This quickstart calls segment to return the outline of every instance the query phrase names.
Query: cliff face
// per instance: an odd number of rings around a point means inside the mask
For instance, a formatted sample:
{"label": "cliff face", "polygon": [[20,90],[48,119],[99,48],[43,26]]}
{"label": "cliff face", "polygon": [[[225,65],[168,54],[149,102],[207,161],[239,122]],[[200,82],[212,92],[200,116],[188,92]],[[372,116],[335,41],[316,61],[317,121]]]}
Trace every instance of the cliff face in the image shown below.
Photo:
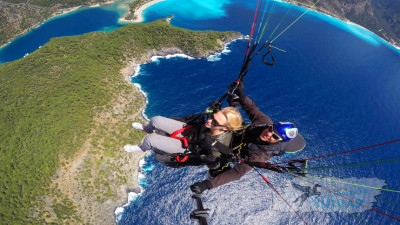
{"label": "cliff face", "polygon": [[[348,20],[352,22],[360,25],[372,31],[393,45],[400,46],[400,1],[396,0],[322,0],[316,5],[315,9],[321,12],[344,20]],[[287,2],[303,6],[304,7],[308,7],[316,1],[314,0],[287,0]]]}

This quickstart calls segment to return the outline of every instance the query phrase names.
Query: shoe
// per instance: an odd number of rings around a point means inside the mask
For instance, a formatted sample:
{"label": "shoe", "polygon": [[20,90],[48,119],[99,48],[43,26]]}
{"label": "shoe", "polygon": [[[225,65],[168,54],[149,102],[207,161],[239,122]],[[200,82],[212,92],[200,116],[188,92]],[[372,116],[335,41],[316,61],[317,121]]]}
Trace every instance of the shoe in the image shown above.
{"label": "shoe", "polygon": [[137,122],[133,122],[132,125],[133,128],[139,130],[143,131],[147,133],[151,133],[147,131],[146,130],[146,126],[142,124]]}
{"label": "shoe", "polygon": [[124,148],[125,151],[128,152],[133,153],[131,152],[142,153],[144,152],[140,146],[136,145],[132,145],[128,144],[129,145],[125,145]]}

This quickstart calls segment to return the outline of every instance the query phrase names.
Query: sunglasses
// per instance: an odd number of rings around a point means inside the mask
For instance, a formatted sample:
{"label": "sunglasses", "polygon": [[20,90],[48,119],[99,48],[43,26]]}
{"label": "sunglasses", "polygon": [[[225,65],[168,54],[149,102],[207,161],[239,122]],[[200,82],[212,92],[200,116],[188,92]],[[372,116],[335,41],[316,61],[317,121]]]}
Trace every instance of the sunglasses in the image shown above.
{"label": "sunglasses", "polygon": [[268,131],[272,133],[272,138],[278,141],[282,141],[283,139],[275,132],[274,125],[269,125],[267,129],[268,129]]}
{"label": "sunglasses", "polygon": [[214,115],[215,114],[211,114],[209,117],[210,120],[211,118],[211,125],[215,127],[219,127],[217,126],[223,127],[227,127],[223,125],[221,125],[215,120]]}

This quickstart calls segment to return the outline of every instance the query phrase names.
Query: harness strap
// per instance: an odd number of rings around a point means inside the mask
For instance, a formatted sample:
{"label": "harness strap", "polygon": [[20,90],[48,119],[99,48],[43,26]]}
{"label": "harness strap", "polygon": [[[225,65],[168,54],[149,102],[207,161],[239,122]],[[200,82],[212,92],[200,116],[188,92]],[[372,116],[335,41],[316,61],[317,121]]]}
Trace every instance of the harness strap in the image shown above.
{"label": "harness strap", "polygon": [[190,156],[185,155],[181,160],[179,155],[177,155],[176,158],[177,161],[182,163],[186,161],[189,157]]}
{"label": "harness strap", "polygon": [[192,129],[192,125],[187,125],[189,126],[186,126],[182,128],[177,130],[170,135],[171,138],[177,139],[183,141],[184,146],[186,149],[189,145],[188,140],[184,137],[177,137],[175,136],[181,133],[189,130]]}

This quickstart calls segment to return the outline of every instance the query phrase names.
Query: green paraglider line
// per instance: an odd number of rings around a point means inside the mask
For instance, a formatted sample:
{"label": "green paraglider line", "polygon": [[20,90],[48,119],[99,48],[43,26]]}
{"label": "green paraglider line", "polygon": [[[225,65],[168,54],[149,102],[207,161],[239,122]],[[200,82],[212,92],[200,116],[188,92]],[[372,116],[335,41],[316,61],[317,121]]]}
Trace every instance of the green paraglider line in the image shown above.
{"label": "green paraglider line", "polygon": [[[323,158],[334,156],[338,155],[345,154],[358,151],[367,149],[376,147],[381,146],[398,142],[400,142],[400,139],[396,139],[394,140],[377,144],[360,148],[355,149],[341,152],[325,155],[319,156],[303,159],[298,159],[301,160],[311,160]],[[286,162],[275,163],[274,165],[286,164],[287,163],[291,161],[284,161]]]}
{"label": "green paraglider line", "polygon": [[[384,210],[389,212],[393,214],[400,215],[400,213],[395,211],[394,211],[384,208],[377,206],[375,206],[375,208]],[[397,205],[398,205],[398,204],[388,201],[383,200],[383,201]],[[371,196],[364,193],[358,193],[358,195],[364,195]],[[379,200],[379,199],[375,197],[375,199]],[[310,178],[314,180],[316,179]]]}
{"label": "green paraglider line", "polygon": [[365,185],[357,184],[341,181],[336,180],[332,179],[324,178],[322,177],[312,176],[308,174],[306,176],[308,177],[315,178],[323,180],[332,181],[339,183],[340,183],[356,186],[367,188],[379,190],[393,192],[400,193],[400,190],[396,190],[381,188],[369,186]]}
{"label": "green paraglider line", "polygon": [[[263,33],[260,33],[261,28],[264,20],[265,15],[267,14],[267,10],[269,3],[270,2],[268,2],[264,9],[263,14],[262,12],[262,17],[260,21],[258,30],[257,35],[257,36],[261,35],[260,36],[258,39],[256,36],[255,40],[258,40],[258,43],[262,37]],[[266,23],[266,21],[264,26],[265,28]],[[268,15],[267,17],[269,17],[269,12]],[[267,19],[266,20],[267,22]]]}
{"label": "green paraglider line", "polygon": [[[371,225],[373,225],[369,223],[364,219],[358,216],[354,215],[356,213],[352,213],[348,210],[347,209],[347,213],[351,214],[353,216],[357,219],[365,224]],[[312,196],[309,198],[315,203],[321,203],[321,205],[324,205],[328,207],[328,206],[325,202],[321,201],[318,197]],[[337,220],[330,214],[330,213],[323,209],[324,212],[338,224],[342,224]],[[341,218],[350,223],[350,222],[341,216],[338,212],[332,211],[331,213],[335,214],[336,216]],[[285,177],[291,181],[292,183],[294,179],[294,177],[286,175]]]}
{"label": "green paraglider line", "polygon": [[272,42],[273,42],[278,38],[284,33],[292,26],[302,17],[316,5],[320,0],[317,1],[312,5],[302,14],[295,20],[286,28],[271,41]]}
{"label": "green paraglider line", "polygon": [[396,158],[398,159],[393,159],[385,160],[370,162],[360,163],[344,165],[338,165],[332,166],[320,167],[306,168],[300,170],[321,170],[326,169],[341,168],[352,167],[368,165],[377,164],[383,163],[394,162],[400,161],[400,158]]}
{"label": "green paraglider line", "polygon": [[386,202],[397,206],[400,206],[400,204],[386,200],[379,198],[376,197],[374,198],[380,201]]}
{"label": "green paraglider line", "polygon": [[375,225],[373,224],[372,224],[367,221],[363,218],[359,217],[360,216],[354,215],[357,213],[351,213],[351,215],[355,217],[366,224],[371,225]]}
{"label": "green paraglider line", "polygon": [[260,42],[262,37],[263,37],[266,31],[267,31],[270,24],[270,23],[272,16],[271,12],[275,7],[275,1],[272,1],[272,6],[271,4],[270,10],[268,10],[269,12],[265,22],[264,23],[263,30],[262,28],[261,34],[258,40],[258,42]]}
{"label": "green paraglider line", "polygon": [[286,51],[277,47],[270,45],[271,48],[274,48],[280,51],[285,52],[286,52]]}
{"label": "green paraglider line", "polygon": [[[336,192],[332,190],[325,188],[321,186],[320,187],[320,188],[330,193],[332,193],[341,197],[354,203],[365,207],[381,214],[396,220],[399,221],[400,221],[400,219],[391,215],[381,211],[369,206],[356,201],[356,200],[350,198]],[[306,182],[312,185],[317,185],[300,177],[294,174],[287,172],[283,170],[282,170],[283,172],[291,175],[292,176],[296,177],[296,178]]]}
{"label": "green paraglider line", "polygon": [[289,13],[290,10],[291,12],[291,8],[289,8],[286,12],[285,14],[276,26],[273,32],[272,32],[268,38],[268,40],[271,39],[271,38],[275,33],[278,29],[282,23],[286,18]]}

